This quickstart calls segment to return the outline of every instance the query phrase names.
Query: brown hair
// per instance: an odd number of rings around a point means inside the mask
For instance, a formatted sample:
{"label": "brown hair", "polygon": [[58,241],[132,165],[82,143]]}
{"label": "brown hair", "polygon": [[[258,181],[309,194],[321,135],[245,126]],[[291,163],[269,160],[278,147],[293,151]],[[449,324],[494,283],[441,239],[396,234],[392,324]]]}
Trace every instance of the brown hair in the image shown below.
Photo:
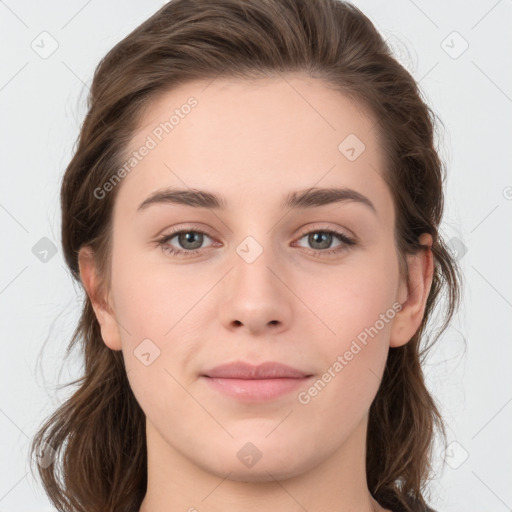
{"label": "brown hair", "polygon": [[[425,509],[425,487],[432,471],[431,458],[436,426],[447,443],[443,420],[425,384],[421,364],[429,348],[448,325],[460,299],[460,273],[439,232],[443,208],[444,168],[434,145],[434,113],[423,100],[413,77],[399,64],[369,19],[351,4],[333,0],[172,0],[116,45],[98,64],[88,99],[88,110],[79,135],[76,150],[63,178],[61,193],[63,254],[75,280],[80,281],[78,253],[83,245],[91,248],[108,290],[113,208],[118,186],[99,201],[93,191],[107,182],[122,163],[125,150],[148,103],[159,94],[187,81],[220,77],[249,79],[289,72],[305,72],[368,107],[377,121],[376,132],[387,159],[385,176],[394,199],[396,215],[396,243],[402,263],[406,254],[425,249],[417,243],[420,233],[433,235],[434,275],[423,321],[415,336],[403,346],[390,349],[382,381],[369,412],[366,460],[368,488],[377,501],[395,512]],[[67,354],[79,343],[84,353],[84,375],[70,384],[78,387],[42,426],[31,444],[31,454],[43,452],[47,442],[58,454],[53,464],[37,468],[49,498],[59,510],[77,512],[103,512],[138,511],[147,487],[147,462],[144,414],[129,387],[121,351],[110,350],[104,343],[90,300],[86,293],[81,317],[68,348]],[[431,344],[420,349],[427,322],[445,292],[444,318]]]}

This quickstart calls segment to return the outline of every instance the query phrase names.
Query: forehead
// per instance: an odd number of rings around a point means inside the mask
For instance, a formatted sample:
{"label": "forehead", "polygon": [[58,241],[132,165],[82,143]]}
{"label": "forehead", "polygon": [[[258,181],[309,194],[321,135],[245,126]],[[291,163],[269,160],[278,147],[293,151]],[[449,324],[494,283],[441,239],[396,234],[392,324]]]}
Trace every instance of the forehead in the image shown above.
{"label": "forehead", "polygon": [[214,80],[189,82],[159,95],[151,100],[129,145],[125,163],[135,151],[139,154],[120,186],[116,208],[124,208],[124,215],[131,215],[149,194],[166,186],[216,191],[227,198],[229,208],[258,208],[264,203],[281,205],[283,196],[290,191],[312,187],[349,187],[374,197],[373,203],[386,202],[389,208],[390,197],[378,197],[388,194],[382,176],[384,161],[373,129],[375,122],[370,113],[348,97],[319,80],[300,74],[287,74],[279,77],[248,80],[219,78]]}

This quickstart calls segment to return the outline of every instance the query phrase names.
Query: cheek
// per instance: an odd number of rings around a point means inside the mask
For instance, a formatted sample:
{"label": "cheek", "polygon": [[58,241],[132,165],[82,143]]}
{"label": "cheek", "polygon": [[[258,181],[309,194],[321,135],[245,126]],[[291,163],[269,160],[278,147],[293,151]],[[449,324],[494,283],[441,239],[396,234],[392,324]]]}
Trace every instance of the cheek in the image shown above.
{"label": "cheek", "polygon": [[391,325],[396,314],[395,303],[396,280],[399,274],[390,267],[376,265],[370,270],[348,272],[332,279],[327,286],[323,286],[323,294],[309,294],[309,301],[318,307],[319,315],[329,330],[321,322],[317,322],[318,332],[324,334],[315,336],[318,342],[315,351],[322,368],[316,380],[297,397],[299,403],[312,414],[319,414],[325,423],[331,426],[338,436],[350,431],[364,418],[379,388],[389,349],[389,337]]}
{"label": "cheek", "polygon": [[130,345],[136,344],[145,338],[163,339],[165,335],[186,313],[194,299],[197,303],[199,278],[197,284],[185,278],[178,267],[173,269],[164,262],[160,265],[150,265],[142,257],[126,256],[119,251],[117,255],[113,253],[113,264],[112,285],[116,315],[120,323],[125,326],[127,330],[121,330],[123,341]]}
{"label": "cheek", "polygon": [[[119,325],[126,370],[133,390],[140,403],[149,408],[172,406],[171,398],[183,400],[178,382],[187,386],[191,377],[186,372],[201,349],[200,343],[203,326],[216,320],[211,315],[212,304],[207,292],[215,281],[197,273],[185,270],[186,266],[171,266],[165,262],[157,265],[151,265],[135,256],[125,256],[131,252],[118,251],[113,257],[112,288],[116,315]],[[204,312],[207,308],[210,315],[207,322]]]}
{"label": "cheek", "polygon": [[318,383],[314,388],[305,392],[304,403],[310,399],[319,403],[336,403],[340,405],[327,413],[338,420],[352,408],[352,413],[357,417],[371,402],[377,391],[388,354],[390,330],[397,309],[396,292],[399,278],[398,263],[394,251],[383,251],[378,255],[359,259],[352,265],[341,268],[331,274],[331,278],[315,288],[313,282],[305,283],[300,292],[322,321],[315,319],[318,332],[316,351],[323,364],[323,370]]}
{"label": "cheek", "polygon": [[[387,256],[385,250],[380,254],[369,254],[359,258],[355,258],[346,264],[331,268],[328,274],[320,276],[308,276],[296,280],[296,293],[309,308],[309,317],[317,316],[316,325],[326,341],[326,346],[336,345],[340,348],[377,323],[378,330],[384,335],[389,331],[391,321],[395,314],[393,307],[396,301],[399,274],[397,261],[392,252]],[[380,321],[384,315],[384,324]]]}

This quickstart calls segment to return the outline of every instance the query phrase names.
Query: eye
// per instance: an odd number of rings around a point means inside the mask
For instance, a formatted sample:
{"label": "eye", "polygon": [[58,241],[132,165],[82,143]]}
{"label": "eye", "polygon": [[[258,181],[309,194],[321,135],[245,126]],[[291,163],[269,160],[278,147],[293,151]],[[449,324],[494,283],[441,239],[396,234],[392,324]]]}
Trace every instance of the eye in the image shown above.
{"label": "eye", "polygon": [[[349,248],[348,247],[356,244],[355,240],[344,233],[334,230],[317,229],[302,234],[299,240],[307,237],[307,243],[313,246],[313,255],[324,256],[339,253]],[[334,249],[330,249],[333,239],[337,239],[341,242]]]}
{"label": "eye", "polygon": [[[161,246],[162,250],[167,253],[176,256],[186,256],[193,255],[200,251],[200,248],[204,240],[204,237],[210,238],[205,232],[194,229],[183,229],[167,235],[158,240],[158,245]],[[177,238],[177,243],[185,249],[182,249],[174,247],[168,244],[173,238]]]}

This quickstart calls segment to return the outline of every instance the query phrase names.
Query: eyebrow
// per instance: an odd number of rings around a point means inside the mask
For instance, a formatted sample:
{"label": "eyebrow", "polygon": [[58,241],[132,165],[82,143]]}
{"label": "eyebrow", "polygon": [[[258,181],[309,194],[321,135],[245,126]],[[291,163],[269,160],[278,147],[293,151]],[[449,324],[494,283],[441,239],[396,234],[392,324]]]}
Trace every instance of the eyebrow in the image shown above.
{"label": "eyebrow", "polygon": [[[376,214],[377,212],[375,206],[367,197],[352,189],[348,188],[312,188],[308,189],[290,192],[281,205],[282,209],[306,209],[324,206],[330,204],[348,202],[357,202],[366,206]],[[141,211],[147,209],[150,205],[159,204],[178,204],[198,208],[203,208],[219,210],[223,211],[227,209],[227,202],[224,197],[207,191],[194,189],[186,189],[167,188],[156,191],[143,201],[139,206],[137,211]]]}

